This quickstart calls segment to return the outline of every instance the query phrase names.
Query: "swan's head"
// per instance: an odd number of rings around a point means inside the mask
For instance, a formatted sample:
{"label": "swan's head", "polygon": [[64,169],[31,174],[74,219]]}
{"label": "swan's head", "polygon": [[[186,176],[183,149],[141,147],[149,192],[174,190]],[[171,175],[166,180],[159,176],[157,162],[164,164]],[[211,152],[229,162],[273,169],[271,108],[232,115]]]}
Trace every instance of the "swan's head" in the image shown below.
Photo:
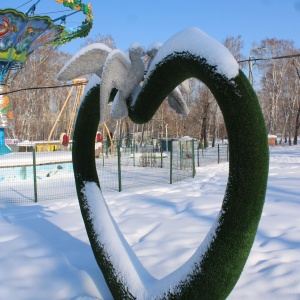
{"label": "swan's head", "polygon": [[138,58],[140,58],[145,55],[145,52],[141,44],[136,42],[132,44],[131,45],[129,49],[129,54],[130,60],[134,60]]}

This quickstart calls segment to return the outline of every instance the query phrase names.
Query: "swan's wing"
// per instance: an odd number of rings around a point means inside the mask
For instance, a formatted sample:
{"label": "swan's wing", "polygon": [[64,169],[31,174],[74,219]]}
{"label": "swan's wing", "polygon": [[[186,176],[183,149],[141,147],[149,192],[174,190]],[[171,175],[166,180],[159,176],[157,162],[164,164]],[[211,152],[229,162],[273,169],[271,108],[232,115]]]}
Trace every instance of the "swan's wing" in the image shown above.
{"label": "swan's wing", "polygon": [[129,57],[131,58],[131,63],[127,66],[127,58],[122,56],[118,58],[120,63],[121,75],[123,72],[123,78],[116,78],[115,85],[119,90],[118,94],[114,99],[111,107],[110,114],[111,118],[115,120],[124,118],[128,116],[128,109],[126,101],[135,88],[140,84],[144,77],[145,66],[141,58],[143,52],[142,48],[137,48],[136,51],[132,49],[129,53]]}
{"label": "swan's wing", "polygon": [[100,86],[100,122],[104,122],[106,118],[107,105],[109,100],[110,95],[113,88],[119,90],[122,94],[126,92],[129,87],[126,85],[127,80],[130,75],[131,66],[131,62],[126,54],[120,50],[114,49],[108,56],[103,67],[102,78]]}
{"label": "swan's wing", "polygon": [[176,113],[183,115],[188,115],[189,111],[189,110],[185,101],[178,87],[176,87],[168,96],[168,102],[170,107],[176,111]]}
{"label": "swan's wing", "polygon": [[75,54],[64,67],[60,72],[57,77],[58,80],[67,81],[81,76],[87,74],[96,74],[100,77],[101,76],[102,68],[104,64],[107,57],[112,50],[112,49],[105,45],[101,43],[95,43],[85,47]]}
{"label": "swan's wing", "polygon": [[124,78],[129,72],[131,64],[128,54],[118,49],[114,49],[108,56],[103,67],[103,80],[107,80],[111,82],[119,89],[119,86],[123,86],[125,81],[126,77]]}

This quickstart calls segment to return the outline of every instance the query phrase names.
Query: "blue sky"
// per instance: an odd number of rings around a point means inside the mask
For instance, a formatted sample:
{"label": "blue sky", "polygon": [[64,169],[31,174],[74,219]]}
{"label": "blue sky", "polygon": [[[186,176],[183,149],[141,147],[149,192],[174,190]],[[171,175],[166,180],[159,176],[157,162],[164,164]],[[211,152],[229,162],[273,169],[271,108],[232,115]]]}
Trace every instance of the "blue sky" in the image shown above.
{"label": "blue sky", "polygon": [[[300,48],[300,0],[254,0],[250,1],[236,0],[213,0],[209,1],[193,0],[178,1],[170,0],[161,0],[143,1],[131,0],[127,1],[121,0],[89,0],[93,8],[94,20],[94,26],[89,36],[93,38],[99,33],[103,35],[109,34],[114,38],[117,48],[127,50],[132,42],[139,42],[146,48],[152,43],[156,41],[164,42],[177,32],[188,27],[195,26],[201,29],[214,38],[222,42],[228,36],[236,36],[241,35],[244,42],[243,54],[248,57],[253,42],[258,42],[267,37],[294,40],[296,47]],[[37,6],[36,14],[48,13],[53,19],[69,12],[51,13],[65,8],[54,0],[41,0]],[[74,54],[80,49],[80,45],[84,43],[84,39],[77,39],[61,47],[62,51]],[[7,2],[10,8],[17,8],[29,0],[0,0],[0,9],[8,8]],[[83,14],[78,13],[68,19],[67,27],[79,25],[84,18]],[[24,12],[38,0],[33,0],[19,9]],[[88,4],[87,0],[82,1]]]}

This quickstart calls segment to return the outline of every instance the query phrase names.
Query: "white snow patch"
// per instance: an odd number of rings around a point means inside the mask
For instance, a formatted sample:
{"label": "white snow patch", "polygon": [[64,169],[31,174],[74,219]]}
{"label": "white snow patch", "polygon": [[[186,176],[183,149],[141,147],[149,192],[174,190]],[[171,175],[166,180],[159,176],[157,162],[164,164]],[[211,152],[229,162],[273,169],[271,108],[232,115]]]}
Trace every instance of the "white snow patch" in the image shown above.
{"label": "white snow patch", "polygon": [[150,53],[153,51],[157,52],[162,46],[164,44],[160,42],[154,42],[148,46],[146,51]]}
{"label": "white snow patch", "polygon": [[195,27],[193,27],[184,30],[176,34],[172,37],[165,43],[161,47],[153,60],[148,70],[147,75],[151,73],[156,65],[169,55],[175,52],[188,52],[197,56],[202,57],[206,59],[208,64],[212,66],[216,66],[217,72],[223,75],[229,79],[231,79],[237,76],[239,71],[239,66],[235,59],[229,51],[223,44],[212,38],[205,33],[201,30]]}
{"label": "white snow patch", "polygon": [[[80,211],[77,198],[73,197],[29,204],[1,204],[0,217],[0,295],[5,299],[16,299],[20,300],[35,299],[51,300],[56,299],[97,299],[112,300],[113,298],[95,261],[89,242]],[[143,276],[138,280],[140,290],[146,292],[143,286],[144,282],[151,282],[155,291],[159,290],[158,284],[166,281],[159,281],[182,267],[195,253],[206,236],[213,238],[208,233],[211,228],[216,225],[228,178],[228,162],[197,168],[196,177],[172,185],[160,183],[139,187],[139,178],[136,178],[136,187],[122,192],[105,192],[106,205],[96,186],[88,187],[95,203],[95,214],[102,214],[106,219],[107,225],[101,222],[102,230],[107,240],[109,234],[118,235],[120,231],[143,265],[151,275]],[[300,165],[300,146],[270,147],[270,169],[266,200],[256,237],[249,257],[239,281],[228,298],[229,300],[276,299],[299,300],[300,290],[300,246],[299,242],[300,230],[299,216],[300,208],[300,187],[299,183]],[[108,241],[110,247],[121,247],[114,250],[115,259],[124,260],[123,266],[135,267],[135,257],[130,261],[126,242],[119,238],[115,241]],[[5,155],[5,162],[11,161],[11,165],[22,153]],[[66,159],[70,159],[70,152],[61,152]],[[28,154],[28,160],[24,158],[24,164],[32,160],[32,156]],[[141,272],[135,273],[131,276],[138,277]],[[7,185],[7,181],[0,184]],[[50,158],[49,153],[44,154]]]}
{"label": "white snow patch", "polygon": [[100,85],[101,81],[100,77],[95,74],[93,74],[89,79],[87,85],[85,87],[84,92],[82,97],[82,101],[90,91],[93,88],[97,85]]}

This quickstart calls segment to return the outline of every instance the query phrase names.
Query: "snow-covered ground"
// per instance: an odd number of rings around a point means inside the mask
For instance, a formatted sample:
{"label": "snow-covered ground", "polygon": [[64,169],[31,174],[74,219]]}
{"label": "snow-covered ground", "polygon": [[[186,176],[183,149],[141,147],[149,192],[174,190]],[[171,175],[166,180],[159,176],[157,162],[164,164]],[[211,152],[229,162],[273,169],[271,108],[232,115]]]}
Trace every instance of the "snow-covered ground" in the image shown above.
{"label": "snow-covered ground", "polygon": [[[97,299],[109,300],[113,298],[93,257],[76,198],[66,198],[30,204],[1,204],[0,227],[0,299],[34,300]],[[157,278],[161,278],[178,268],[192,255],[203,239],[215,219],[220,208],[226,186],[228,171],[228,162],[198,168],[196,177],[172,185],[164,183],[139,188],[137,180],[136,187],[122,192],[105,192],[104,194],[112,214],[127,240],[149,272]],[[256,238],[248,260],[239,281],[228,299],[235,300],[246,299],[267,300],[279,299],[300,300],[300,292],[300,146],[271,147],[270,170],[266,201]]]}

